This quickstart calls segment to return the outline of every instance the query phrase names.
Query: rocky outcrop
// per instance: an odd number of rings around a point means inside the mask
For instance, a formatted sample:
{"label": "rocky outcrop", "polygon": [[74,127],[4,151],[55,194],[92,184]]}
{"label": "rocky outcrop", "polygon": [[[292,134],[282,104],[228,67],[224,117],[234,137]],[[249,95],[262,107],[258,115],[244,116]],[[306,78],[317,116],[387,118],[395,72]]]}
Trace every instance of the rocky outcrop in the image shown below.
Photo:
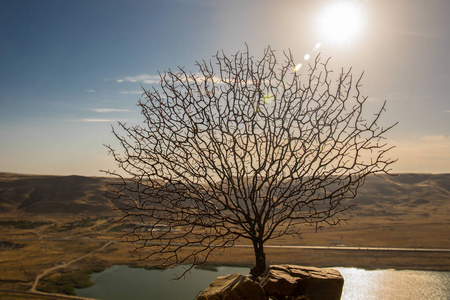
{"label": "rocky outcrop", "polygon": [[237,274],[233,274],[217,278],[209,287],[199,294],[197,300],[243,300],[247,299],[256,300],[282,300],[339,300],[341,297],[344,280],[342,276],[337,270],[298,266],[292,265],[275,265],[269,267],[257,281],[250,279],[250,277]]}
{"label": "rocky outcrop", "polygon": [[208,287],[202,292],[198,295],[197,300],[241,300],[245,299],[260,300],[267,300],[267,297],[264,292],[260,285],[256,282],[252,280],[247,276],[240,275],[240,274],[235,273],[225,276],[219,277]]}
{"label": "rocky outcrop", "polygon": [[321,300],[339,300],[341,297],[344,280],[342,276],[337,270],[298,266],[292,265],[275,265],[269,267],[261,277],[260,283],[266,295],[273,299],[298,299]]}

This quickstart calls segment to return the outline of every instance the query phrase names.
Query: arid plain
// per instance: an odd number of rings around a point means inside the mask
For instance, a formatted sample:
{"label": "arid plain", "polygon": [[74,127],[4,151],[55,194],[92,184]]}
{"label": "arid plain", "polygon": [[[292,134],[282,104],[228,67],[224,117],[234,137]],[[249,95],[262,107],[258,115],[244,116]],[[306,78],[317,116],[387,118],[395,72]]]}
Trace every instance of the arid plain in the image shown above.
{"label": "arid plain", "polygon": [[[121,237],[127,229],[116,223],[117,213],[104,197],[106,178],[71,176],[46,176],[0,173],[0,290],[21,292],[40,290],[52,293],[73,293],[73,287],[89,286],[89,274],[115,264],[123,264],[140,267],[151,267],[151,262],[137,260],[130,245],[122,242]],[[326,228],[316,233],[314,228],[304,227],[302,235],[285,237],[269,242],[266,251],[268,264],[287,263],[325,267],[358,267],[370,269],[382,269],[387,268],[429,270],[450,270],[450,251],[437,251],[441,249],[450,249],[450,174],[401,174],[397,176],[378,175],[369,177],[353,202],[357,205],[343,217],[351,219],[337,227]],[[210,260],[211,264],[252,266],[253,254],[248,241],[240,241],[240,246],[217,252]],[[314,249],[303,246],[320,246]],[[380,249],[376,248],[402,248],[398,249]]]}

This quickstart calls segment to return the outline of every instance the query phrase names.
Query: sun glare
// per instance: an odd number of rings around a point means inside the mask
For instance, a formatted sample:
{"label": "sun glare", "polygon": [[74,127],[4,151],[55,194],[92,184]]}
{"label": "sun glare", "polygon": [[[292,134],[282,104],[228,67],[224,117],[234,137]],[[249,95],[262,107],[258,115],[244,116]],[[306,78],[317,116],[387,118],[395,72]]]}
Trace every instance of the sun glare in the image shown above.
{"label": "sun glare", "polygon": [[359,6],[354,2],[334,2],[325,8],[319,18],[319,27],[320,33],[323,39],[329,41],[341,43],[345,43],[352,40],[361,32],[364,22],[363,14]]}

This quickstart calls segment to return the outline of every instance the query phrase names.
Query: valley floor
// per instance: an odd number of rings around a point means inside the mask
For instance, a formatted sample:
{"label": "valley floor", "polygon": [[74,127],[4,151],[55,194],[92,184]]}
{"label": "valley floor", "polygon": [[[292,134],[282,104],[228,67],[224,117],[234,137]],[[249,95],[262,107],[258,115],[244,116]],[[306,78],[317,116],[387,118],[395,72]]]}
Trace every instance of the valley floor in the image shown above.
{"label": "valley floor", "polygon": [[[111,216],[79,216],[75,218],[68,215],[29,216],[23,219],[38,225],[34,228],[23,229],[12,226],[3,226],[0,235],[0,290],[23,292],[39,290],[55,293],[70,294],[74,286],[81,284],[89,285],[89,274],[117,264],[151,267],[151,262],[139,260],[129,251],[133,250],[128,243],[122,243],[120,238],[125,232],[111,230],[116,226],[111,220]],[[286,264],[309,265],[320,267],[353,267],[369,269],[405,269],[450,271],[450,251],[416,251],[415,248],[450,249],[449,222],[436,218],[432,220],[410,218],[401,220],[382,217],[362,218],[357,216],[347,225],[323,230],[317,233],[307,227],[301,236],[289,236],[272,241],[266,249],[267,264]],[[252,249],[244,240],[240,246],[216,252],[208,262],[218,265],[235,265],[252,266],[254,258]],[[358,247],[377,247],[414,248],[407,251],[403,250],[362,250]],[[315,249],[295,246],[312,246],[321,246]],[[337,247],[342,250],[330,249],[326,247]],[[44,219],[47,223],[39,225]],[[6,215],[1,220],[6,220]]]}

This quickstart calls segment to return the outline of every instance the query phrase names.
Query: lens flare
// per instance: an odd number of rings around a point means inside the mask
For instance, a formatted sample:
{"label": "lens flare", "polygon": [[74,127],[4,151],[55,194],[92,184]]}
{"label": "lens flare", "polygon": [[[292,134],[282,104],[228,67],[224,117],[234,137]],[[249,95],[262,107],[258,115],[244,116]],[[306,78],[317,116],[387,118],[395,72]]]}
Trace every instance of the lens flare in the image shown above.
{"label": "lens flare", "polygon": [[298,64],[294,67],[294,72],[296,72],[300,70],[302,66],[302,64],[300,63]]}
{"label": "lens flare", "polygon": [[268,104],[269,104],[274,101],[274,96],[269,94],[266,94],[263,98],[265,103]]}

